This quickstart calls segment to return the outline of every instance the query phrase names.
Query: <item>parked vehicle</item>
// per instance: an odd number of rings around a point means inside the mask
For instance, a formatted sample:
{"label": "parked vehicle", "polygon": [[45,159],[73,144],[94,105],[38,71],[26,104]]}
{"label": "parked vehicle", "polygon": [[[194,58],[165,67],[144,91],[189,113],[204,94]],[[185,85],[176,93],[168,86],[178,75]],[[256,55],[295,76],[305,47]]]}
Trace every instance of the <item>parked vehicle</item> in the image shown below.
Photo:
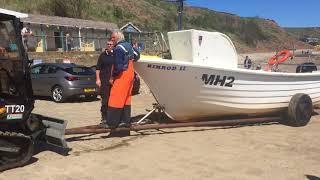
{"label": "parked vehicle", "polygon": [[305,73],[310,72],[308,73],[315,71],[317,71],[317,67],[315,63],[309,62],[305,63],[303,63],[297,66],[296,71],[296,73]]}
{"label": "parked vehicle", "polygon": [[33,91],[34,95],[41,96],[51,96],[55,102],[62,102],[71,97],[78,97],[83,96],[87,98],[96,98],[98,94],[98,88],[96,84],[95,73],[91,68],[74,64],[60,63],[41,63],[43,64],[38,64],[31,67],[31,75]]}
{"label": "parked vehicle", "polygon": [[[134,73],[134,82],[132,91],[132,95],[135,95],[139,94],[140,88],[140,79],[139,75],[135,72]],[[91,66],[91,69],[94,71],[96,71],[96,66]]]}

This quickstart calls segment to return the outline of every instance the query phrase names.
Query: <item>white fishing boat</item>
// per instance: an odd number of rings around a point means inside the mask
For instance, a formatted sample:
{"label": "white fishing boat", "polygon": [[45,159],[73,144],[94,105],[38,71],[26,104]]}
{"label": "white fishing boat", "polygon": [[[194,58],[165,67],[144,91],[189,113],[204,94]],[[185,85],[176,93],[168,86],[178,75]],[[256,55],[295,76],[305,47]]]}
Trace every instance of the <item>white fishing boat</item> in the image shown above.
{"label": "white fishing boat", "polygon": [[142,58],[135,66],[136,70],[148,86],[159,104],[164,107],[166,114],[175,121],[188,121],[211,117],[235,115],[253,115],[275,113],[288,109],[289,103],[294,95],[301,93],[307,94],[311,97],[313,105],[320,104],[320,72],[306,73],[295,73],[267,72],[259,70],[250,70],[238,68],[238,56],[235,48],[230,38],[223,34],[216,32],[209,32],[194,30],[168,32],[172,60],[152,58]]}

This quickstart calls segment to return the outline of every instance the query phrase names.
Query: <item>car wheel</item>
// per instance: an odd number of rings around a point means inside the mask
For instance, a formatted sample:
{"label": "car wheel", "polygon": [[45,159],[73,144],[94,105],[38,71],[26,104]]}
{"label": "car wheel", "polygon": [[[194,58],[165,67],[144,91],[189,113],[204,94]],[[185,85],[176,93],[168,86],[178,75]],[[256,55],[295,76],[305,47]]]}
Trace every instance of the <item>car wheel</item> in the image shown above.
{"label": "car wheel", "polygon": [[55,102],[59,103],[64,101],[65,99],[63,92],[63,91],[62,87],[59,86],[55,86],[52,91],[52,95],[51,95],[54,102]]}

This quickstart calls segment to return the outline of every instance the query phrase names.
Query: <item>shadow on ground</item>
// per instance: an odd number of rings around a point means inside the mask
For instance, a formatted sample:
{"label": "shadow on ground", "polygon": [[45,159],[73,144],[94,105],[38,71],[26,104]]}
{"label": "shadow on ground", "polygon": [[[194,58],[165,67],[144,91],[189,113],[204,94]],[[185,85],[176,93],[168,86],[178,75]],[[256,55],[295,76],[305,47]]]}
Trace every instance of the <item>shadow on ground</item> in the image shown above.
{"label": "shadow on ground", "polygon": [[320,180],[320,178],[312,175],[305,175],[308,179],[309,180]]}
{"label": "shadow on ground", "polygon": [[[95,97],[91,97],[93,98],[70,98],[63,102],[61,103],[80,103],[91,102],[100,101],[100,99]],[[39,96],[34,96],[35,100],[39,100],[48,101],[54,102],[51,97]]]}

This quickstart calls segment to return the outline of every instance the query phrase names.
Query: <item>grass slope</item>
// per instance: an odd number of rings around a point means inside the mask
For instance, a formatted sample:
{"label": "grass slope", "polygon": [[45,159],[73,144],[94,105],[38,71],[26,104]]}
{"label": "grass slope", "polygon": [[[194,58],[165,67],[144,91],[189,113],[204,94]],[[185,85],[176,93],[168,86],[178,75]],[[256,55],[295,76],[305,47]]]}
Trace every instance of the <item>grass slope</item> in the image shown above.
{"label": "grass slope", "polygon": [[[37,14],[51,15],[69,17],[99,20],[117,23],[120,27],[128,22],[132,22],[142,30],[151,31],[171,31],[177,29],[177,8],[175,4],[157,0],[67,0],[0,0],[0,4],[5,8],[22,12]],[[230,14],[218,12],[203,8],[191,7],[187,6],[185,9],[184,24],[184,29],[199,29],[211,31],[218,31],[226,34],[231,37],[239,52],[265,51],[276,50],[284,48],[305,48],[309,46],[298,41],[294,35],[288,34],[285,30],[278,26],[276,22],[256,17],[249,18],[245,18]]]}

